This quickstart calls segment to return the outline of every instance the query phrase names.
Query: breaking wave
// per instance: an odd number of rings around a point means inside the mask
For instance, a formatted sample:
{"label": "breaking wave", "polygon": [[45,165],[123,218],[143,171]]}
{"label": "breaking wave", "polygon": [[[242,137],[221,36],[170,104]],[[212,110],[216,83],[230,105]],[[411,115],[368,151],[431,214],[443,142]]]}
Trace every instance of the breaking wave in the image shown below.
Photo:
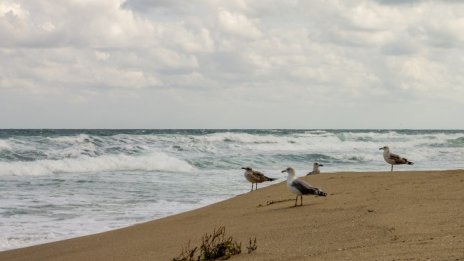
{"label": "breaking wave", "polygon": [[57,160],[50,160],[44,159],[35,161],[19,162],[21,161],[9,162],[0,162],[0,171],[1,175],[33,175],[31,176],[64,173],[71,173],[75,172],[79,173],[98,172],[123,171],[157,171],[180,172],[186,172],[191,171],[195,168],[187,162],[183,160],[170,156],[165,153],[152,153],[148,155],[133,156],[129,155],[104,155],[95,157],[83,156],[76,158],[68,158]]}

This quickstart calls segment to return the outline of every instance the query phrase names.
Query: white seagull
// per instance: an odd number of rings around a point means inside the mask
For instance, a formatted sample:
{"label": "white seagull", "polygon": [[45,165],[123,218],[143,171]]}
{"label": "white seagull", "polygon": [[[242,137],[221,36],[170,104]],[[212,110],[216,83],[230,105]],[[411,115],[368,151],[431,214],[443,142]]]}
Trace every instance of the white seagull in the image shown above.
{"label": "white seagull", "polygon": [[391,164],[391,171],[393,171],[393,167],[394,165],[398,165],[405,164],[412,165],[415,163],[411,162],[405,158],[399,156],[399,155],[391,153],[388,146],[384,146],[384,147],[379,148],[379,150],[384,150],[383,155],[385,161],[389,164]]}
{"label": "white seagull", "polygon": [[288,169],[282,170],[282,173],[287,172],[288,174],[287,181],[287,185],[289,189],[292,193],[296,194],[295,207],[297,206],[298,197],[300,196],[301,198],[301,202],[300,206],[302,206],[303,205],[302,200],[302,195],[314,195],[327,197],[327,193],[326,193],[321,190],[317,188],[312,186],[304,181],[296,177],[294,169],[290,167],[286,168]]}
{"label": "white seagull", "polygon": [[252,183],[252,186],[251,191],[253,191],[253,184],[256,184],[256,191],[257,189],[257,184],[266,181],[273,181],[277,179],[275,178],[270,178],[266,176],[262,173],[258,171],[254,171],[251,167],[243,167],[241,168],[245,170],[244,175],[247,180]]}
{"label": "white seagull", "polygon": [[307,174],[306,175],[306,176],[316,174],[320,174],[320,169],[318,168],[324,166],[324,165],[317,162],[316,161],[313,165],[313,170]]}

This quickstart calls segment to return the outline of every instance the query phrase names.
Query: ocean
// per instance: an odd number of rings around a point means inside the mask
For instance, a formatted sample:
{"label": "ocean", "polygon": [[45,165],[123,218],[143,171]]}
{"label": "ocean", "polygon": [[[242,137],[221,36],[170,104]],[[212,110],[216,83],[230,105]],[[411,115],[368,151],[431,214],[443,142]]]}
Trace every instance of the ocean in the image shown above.
{"label": "ocean", "polygon": [[17,130],[0,130],[0,250],[12,249],[115,229],[194,209],[250,191],[251,185],[243,177],[242,166],[250,166],[282,181],[287,177],[279,171],[291,165],[301,176],[309,172],[316,161],[324,164],[321,172],[356,171],[390,171],[390,166],[385,163],[379,148],[387,144],[393,152],[408,158],[414,165],[396,166],[394,170],[435,170],[464,168],[464,130],[132,130]]}

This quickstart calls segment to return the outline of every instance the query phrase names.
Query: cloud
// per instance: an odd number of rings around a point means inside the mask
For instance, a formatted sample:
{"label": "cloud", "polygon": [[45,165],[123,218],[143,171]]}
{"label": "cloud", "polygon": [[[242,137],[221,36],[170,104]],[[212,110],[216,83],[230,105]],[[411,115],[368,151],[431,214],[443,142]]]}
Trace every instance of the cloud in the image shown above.
{"label": "cloud", "polygon": [[[365,108],[383,102],[420,113],[413,105],[431,101],[445,108],[462,104],[463,90],[464,61],[460,58],[464,47],[464,20],[462,16],[464,5],[457,1],[383,1],[379,0],[359,1],[236,1],[183,0],[157,1],[135,0],[67,1],[25,1],[5,0],[0,3],[0,93],[4,98],[4,106],[18,109],[23,102],[18,97],[26,94],[28,102],[48,104],[50,110],[64,110],[62,103],[50,101],[56,99],[67,100],[74,104],[90,105],[100,100],[102,106],[113,106],[127,98],[132,113],[143,115],[148,111],[171,111],[166,116],[155,114],[164,126],[209,127],[193,123],[207,124],[201,115],[219,119],[216,128],[227,122],[220,112],[225,110],[237,127],[260,127],[246,125],[253,121],[244,119],[250,117],[264,117],[262,126],[271,126],[273,121],[266,118],[269,114],[277,115],[287,125],[301,126],[295,118],[316,114],[327,114],[337,118],[337,112],[344,111],[353,119],[357,118],[356,107]],[[130,123],[139,122],[142,127],[157,127],[141,117],[134,116]],[[324,127],[337,127],[330,121],[318,116]],[[81,118],[83,125],[91,127],[98,120],[86,121],[86,115]],[[28,117],[21,114],[16,122],[23,121]],[[14,126],[15,120],[11,119],[6,127]],[[349,127],[366,127],[361,123]],[[447,121],[448,126],[455,126],[453,122]],[[371,116],[372,122],[380,122]],[[387,119],[394,124],[395,119]]]}
{"label": "cloud", "polygon": [[[405,5],[418,4],[422,4],[426,2],[429,2],[429,0],[374,0],[377,2],[384,5]],[[460,0],[442,0],[442,2],[455,3],[461,3],[462,5],[462,1]]]}
{"label": "cloud", "polygon": [[424,0],[374,0],[377,2],[381,4],[388,5],[400,5],[415,4],[420,3],[426,1]]}
{"label": "cloud", "polygon": [[218,12],[218,21],[221,28],[223,32],[232,34],[246,38],[252,40],[260,37],[262,33],[260,31],[254,24],[255,23],[244,15],[230,12],[222,8],[220,8]]}

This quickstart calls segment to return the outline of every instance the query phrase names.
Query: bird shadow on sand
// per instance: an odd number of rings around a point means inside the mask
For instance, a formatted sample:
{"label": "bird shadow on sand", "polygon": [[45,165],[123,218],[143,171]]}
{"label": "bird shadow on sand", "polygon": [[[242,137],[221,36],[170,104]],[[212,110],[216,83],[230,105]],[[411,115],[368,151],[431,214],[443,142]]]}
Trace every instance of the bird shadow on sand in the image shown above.
{"label": "bird shadow on sand", "polygon": [[[267,202],[264,204],[260,204],[255,207],[259,208],[262,208],[273,205],[288,202],[293,202],[296,200],[293,198],[288,198],[290,199],[274,200],[265,201]],[[296,206],[293,204],[285,208],[286,209],[301,208],[299,207],[311,206],[321,204],[318,202],[310,202],[312,203],[307,203],[301,206],[299,205]],[[272,209],[274,210],[278,210],[283,208],[279,208],[277,209]]]}
{"label": "bird shadow on sand", "polygon": [[263,207],[269,206],[275,204],[277,204],[285,202],[295,200],[293,199],[283,199],[281,200],[270,200],[266,201],[266,203],[265,204],[261,204],[257,205],[258,208]]}

